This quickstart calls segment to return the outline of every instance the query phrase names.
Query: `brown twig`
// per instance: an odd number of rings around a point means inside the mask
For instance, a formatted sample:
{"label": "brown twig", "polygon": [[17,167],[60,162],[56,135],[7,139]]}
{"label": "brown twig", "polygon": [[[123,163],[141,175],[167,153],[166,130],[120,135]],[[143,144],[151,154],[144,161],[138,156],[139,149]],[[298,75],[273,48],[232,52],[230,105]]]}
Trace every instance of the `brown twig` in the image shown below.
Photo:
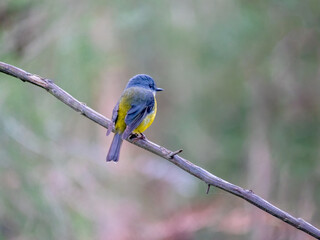
{"label": "brown twig", "polygon": [[206,194],[209,194],[210,189],[211,185],[209,184],[208,183],[207,188]]}
{"label": "brown twig", "polygon": [[172,159],[174,156],[182,152],[183,150],[184,149],[180,149],[175,151],[174,151],[168,154],[168,157]]}
{"label": "brown twig", "polygon": [[[203,181],[209,186],[214,186],[226,191],[245,200],[266,212],[304,232],[320,240],[320,230],[304,220],[300,218],[296,218],[284,211],[276,207],[267,201],[257,195],[251,190],[247,190],[226,181],[214,175],[202,168],[177,155],[180,151],[171,151],[148,140],[142,140],[134,142],[128,138],[128,141],[163,158],[164,158],[173,163],[182,169]],[[0,61],[0,72],[7,74],[38,86],[45,89],[61,101],[67,105],[93,121],[106,128],[110,126],[111,121],[76,99],[55,84],[50,80],[27,72],[23,70]]]}

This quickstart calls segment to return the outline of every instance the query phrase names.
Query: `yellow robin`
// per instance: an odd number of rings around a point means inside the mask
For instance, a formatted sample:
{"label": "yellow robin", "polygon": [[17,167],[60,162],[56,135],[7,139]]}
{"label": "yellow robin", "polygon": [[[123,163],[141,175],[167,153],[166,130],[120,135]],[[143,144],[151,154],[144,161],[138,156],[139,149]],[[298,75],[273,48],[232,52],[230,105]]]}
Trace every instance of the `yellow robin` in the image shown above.
{"label": "yellow robin", "polygon": [[114,125],[115,129],[115,134],[113,139],[107,156],[106,161],[113,161],[117,162],[119,159],[120,148],[123,140],[128,138],[132,134],[139,134],[144,137],[142,133],[153,123],[157,110],[157,104],[155,96],[157,91],[162,91],[163,89],[157,87],[154,81],[150,76],[143,74],[139,74],[130,79],[125,89],[113,110],[112,119],[112,123],[108,128],[107,135],[109,135]]}

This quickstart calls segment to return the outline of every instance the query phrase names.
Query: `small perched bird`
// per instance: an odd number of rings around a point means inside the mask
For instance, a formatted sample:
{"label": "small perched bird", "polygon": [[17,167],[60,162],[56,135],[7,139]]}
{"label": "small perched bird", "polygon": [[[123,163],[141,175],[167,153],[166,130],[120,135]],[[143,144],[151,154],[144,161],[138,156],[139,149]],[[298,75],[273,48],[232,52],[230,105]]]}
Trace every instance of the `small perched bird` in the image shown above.
{"label": "small perched bird", "polygon": [[157,91],[162,91],[163,89],[157,87],[154,81],[150,76],[143,74],[139,74],[130,79],[125,89],[113,110],[112,117],[112,123],[108,126],[107,136],[109,135],[115,125],[115,134],[113,139],[107,156],[106,161],[113,161],[117,162],[119,159],[120,148],[123,140],[128,138],[132,134],[139,135],[144,137],[143,132],[153,123],[157,109],[157,104],[155,96]]}

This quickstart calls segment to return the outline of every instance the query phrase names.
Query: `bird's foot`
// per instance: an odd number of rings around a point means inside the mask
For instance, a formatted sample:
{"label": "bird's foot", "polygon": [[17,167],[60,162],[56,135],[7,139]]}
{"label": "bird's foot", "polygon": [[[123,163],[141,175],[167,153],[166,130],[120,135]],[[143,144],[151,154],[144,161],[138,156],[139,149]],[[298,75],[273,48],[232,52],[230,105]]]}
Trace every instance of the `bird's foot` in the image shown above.
{"label": "bird's foot", "polygon": [[145,140],[146,138],[146,136],[142,133],[132,133],[129,137],[130,140],[132,140],[132,142],[137,142],[139,140]]}

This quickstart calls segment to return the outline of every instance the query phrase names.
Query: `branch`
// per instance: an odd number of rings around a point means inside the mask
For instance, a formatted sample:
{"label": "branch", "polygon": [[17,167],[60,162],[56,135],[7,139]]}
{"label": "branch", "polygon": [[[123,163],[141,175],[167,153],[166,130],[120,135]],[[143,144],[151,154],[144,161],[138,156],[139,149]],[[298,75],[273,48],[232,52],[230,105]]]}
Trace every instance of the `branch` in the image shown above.
{"label": "branch", "polygon": [[[214,186],[239,197],[245,200],[266,212],[302,231],[320,240],[320,230],[304,220],[300,218],[296,218],[284,211],[278,208],[257,195],[251,190],[244,189],[238,186],[228,182],[214,175],[202,168],[177,155],[183,150],[171,151],[146,139],[136,140],[133,141],[128,138],[128,141],[171,162],[187,172],[205,182],[208,186],[209,191],[210,186]],[[23,70],[0,61],[0,72],[7,74],[45,89],[54,96],[67,105],[91,120],[108,129],[108,127],[111,121],[105,117],[79,101],[59,87],[50,80],[27,72]]]}

